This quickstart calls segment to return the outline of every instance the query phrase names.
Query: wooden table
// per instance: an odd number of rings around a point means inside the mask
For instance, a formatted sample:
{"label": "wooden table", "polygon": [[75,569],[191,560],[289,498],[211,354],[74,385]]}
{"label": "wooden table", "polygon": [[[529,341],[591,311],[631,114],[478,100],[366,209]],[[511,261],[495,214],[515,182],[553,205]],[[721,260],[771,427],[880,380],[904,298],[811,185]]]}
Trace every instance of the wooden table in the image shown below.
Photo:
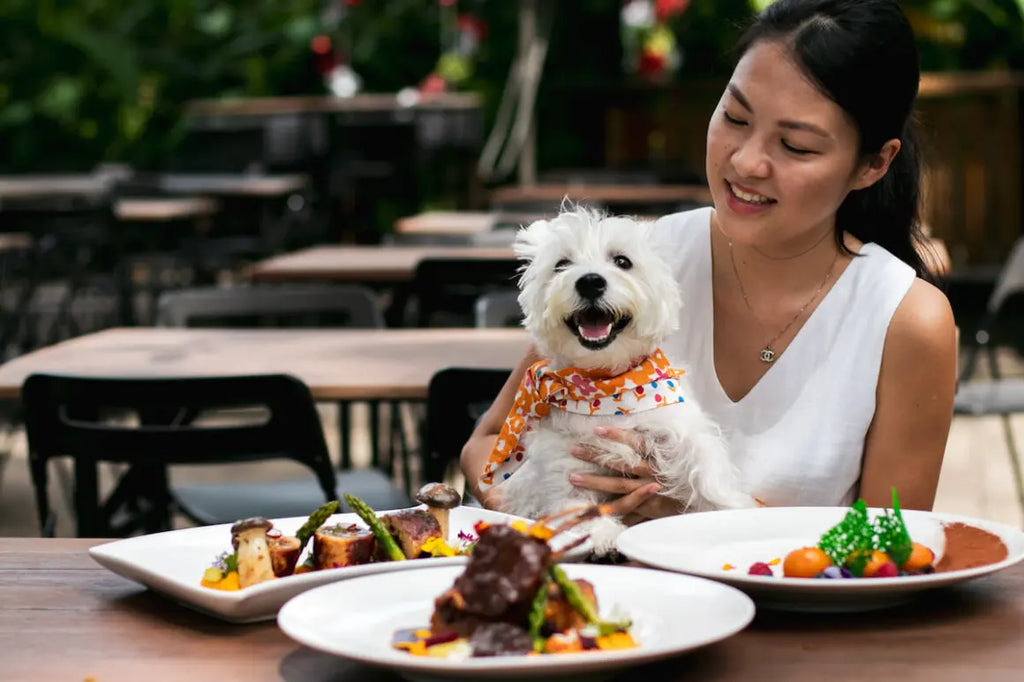
{"label": "wooden table", "polygon": [[414,236],[452,236],[469,238],[494,229],[499,226],[522,226],[544,217],[544,214],[499,212],[451,211],[430,211],[398,219],[395,223],[394,230],[398,234]]}
{"label": "wooden table", "polygon": [[150,198],[140,197],[120,199],[115,203],[114,210],[115,215],[119,220],[131,222],[167,222],[193,219],[211,215],[219,210],[219,206],[216,200],[206,197],[160,197]]}
{"label": "wooden table", "polygon": [[328,245],[308,248],[261,261],[250,267],[246,273],[253,281],[308,281],[315,280],[377,282],[409,282],[412,278],[417,264],[426,257],[458,258],[507,259],[515,257],[510,247],[380,246]]}
{"label": "wooden table", "polygon": [[449,366],[513,368],[529,345],[526,332],[520,329],[389,329],[379,330],[327,329],[210,329],[116,328],[82,336],[19,356],[0,366],[0,398],[18,398],[24,378],[38,372],[107,377],[162,377],[232,375],[259,373],[289,373],[306,382],[316,400],[425,399],[429,380],[436,371]]}
{"label": "wooden table", "polygon": [[223,196],[274,197],[286,195],[303,190],[309,185],[309,179],[304,175],[299,174],[285,175],[263,175],[189,174],[181,174],[174,173],[158,176],[157,187],[164,192],[172,194],[189,194]]}
{"label": "wooden table", "polygon": [[692,202],[710,205],[712,201],[711,191],[704,185],[623,185],[601,184],[546,184],[509,186],[497,188],[491,192],[490,199],[493,204],[508,205],[520,202],[560,202],[565,196],[575,201],[595,201],[602,204],[615,205],[628,204],[632,205]]}
{"label": "wooden table", "polygon": [[53,196],[70,196],[87,197],[101,195],[112,190],[116,180],[113,176],[93,174],[40,174],[38,175],[16,175],[0,177],[0,198],[17,198],[21,199],[42,198]]}
{"label": "wooden table", "polygon": [[[0,675],[4,680],[119,682],[178,682],[182,680],[217,680],[333,682],[398,682],[395,674],[313,651],[284,636],[273,621],[250,625],[231,625],[184,608],[100,567],[87,556],[87,548],[104,540],[4,538],[0,540],[0,639],[5,647]],[[761,612],[746,630],[729,639],[693,653],[623,672],[616,678],[621,681],[638,679],[700,682],[822,682],[911,680],[933,682],[1016,682],[1024,678],[1024,564],[995,575],[934,593],[907,609],[852,615],[819,615]]]}

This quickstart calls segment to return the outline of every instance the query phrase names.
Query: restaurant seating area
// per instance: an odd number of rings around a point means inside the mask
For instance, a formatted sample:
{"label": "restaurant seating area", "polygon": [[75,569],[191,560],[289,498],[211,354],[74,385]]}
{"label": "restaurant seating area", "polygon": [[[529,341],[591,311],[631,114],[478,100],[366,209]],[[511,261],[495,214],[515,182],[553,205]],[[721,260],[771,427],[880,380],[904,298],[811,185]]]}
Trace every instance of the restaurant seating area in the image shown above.
{"label": "restaurant seating area", "polygon": [[[715,169],[708,120],[727,91],[753,120],[765,93],[736,94],[731,53],[743,27],[772,1],[699,3],[682,0],[426,0],[269,3],[97,0],[88,5],[12,2],[0,27],[0,141],[0,642],[0,680],[205,680],[391,682],[398,680],[810,680],[911,679],[1011,682],[1024,676],[1024,206],[1024,3],[901,3],[922,54],[916,114],[923,154],[919,214],[921,271],[947,297],[956,322],[957,393],[933,506],[865,503],[856,493],[883,479],[858,464],[841,506],[765,502],[740,477],[778,474],[746,452],[746,471],[698,458],[732,442],[784,442],[773,413],[824,434],[816,416],[773,395],[739,435],[705,417],[693,366],[669,363],[679,327],[708,316],[705,363],[714,387],[737,408],[791,343],[857,258],[823,236],[795,259],[824,244],[832,263],[810,300],[795,281],[812,271],[757,249],[798,245],[823,224],[815,217],[785,239],[755,235],[746,243],[712,218],[706,257],[709,294],[674,307],[671,286],[692,275],[673,262],[659,285],[623,246],[634,232],[580,250],[599,264],[562,280],[566,294],[520,297],[523,282],[552,282],[575,263],[563,253],[535,278],[513,248],[521,229],[578,208],[634,219],[629,228],[692,209],[725,211],[745,230],[793,195],[806,197],[850,139],[821,130],[822,120],[777,120],[782,133],[829,138],[825,152],[801,151],[785,139],[773,151],[803,174],[769,198]],[[524,330],[524,307],[543,299],[546,326],[627,371],[612,377],[583,363],[528,371],[474,491],[459,466],[463,446],[526,353],[552,347]],[[550,447],[564,505],[596,476],[574,459],[599,459],[615,492],[570,510],[507,513],[494,502],[528,447]],[[698,410],[700,435],[682,437],[674,479],[653,463],[677,426],[638,420],[613,443],[602,425],[656,403]],[[768,326],[751,303],[760,295],[769,314],[789,321],[743,369],[754,381],[734,400],[716,364],[740,355],[742,330]],[[777,494],[813,498],[828,472],[779,472]],[[877,425],[878,388],[868,412],[840,396],[821,411],[837,422]],[[763,255],[759,284],[792,279],[791,291],[745,288],[737,264],[744,249]],[[596,271],[629,282],[625,297],[660,304],[657,322],[604,293],[609,282]],[[785,388],[804,393],[838,362],[825,340],[813,376],[783,375]],[[647,500],[628,514],[615,508],[624,498]],[[726,116],[729,131],[761,130]],[[722,253],[737,283],[723,287]],[[832,466],[811,452],[798,465]],[[864,450],[885,451],[868,431]]]}

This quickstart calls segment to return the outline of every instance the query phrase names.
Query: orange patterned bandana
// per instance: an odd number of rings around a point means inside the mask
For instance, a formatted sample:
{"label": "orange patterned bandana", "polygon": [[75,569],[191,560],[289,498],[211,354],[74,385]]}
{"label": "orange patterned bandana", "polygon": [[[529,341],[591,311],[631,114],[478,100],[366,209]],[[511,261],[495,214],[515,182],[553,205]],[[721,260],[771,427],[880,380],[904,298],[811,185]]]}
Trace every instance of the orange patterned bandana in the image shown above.
{"label": "orange patterned bandana", "polygon": [[619,376],[599,378],[590,376],[583,370],[572,368],[552,370],[545,361],[537,362],[526,372],[515,397],[515,403],[502,428],[480,481],[482,490],[508,478],[523,463],[524,453],[520,441],[521,435],[532,428],[532,423],[548,415],[552,407],[583,415],[617,415],[646,410],[683,401],[677,380],[685,372],[671,367],[659,348],[641,363]]}

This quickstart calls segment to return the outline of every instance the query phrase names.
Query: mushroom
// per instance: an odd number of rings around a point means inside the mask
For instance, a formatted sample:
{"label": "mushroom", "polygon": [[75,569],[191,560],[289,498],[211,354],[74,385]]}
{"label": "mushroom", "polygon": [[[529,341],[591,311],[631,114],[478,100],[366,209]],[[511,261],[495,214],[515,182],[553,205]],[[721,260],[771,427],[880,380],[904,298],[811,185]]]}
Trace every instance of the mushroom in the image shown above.
{"label": "mushroom", "polygon": [[266,532],[272,528],[271,522],[261,517],[254,517],[236,522],[231,528],[232,538],[237,550],[237,561],[239,581],[239,586],[242,588],[275,578]]}
{"label": "mushroom", "polygon": [[415,496],[415,500],[426,505],[430,514],[436,519],[441,529],[441,538],[447,542],[449,535],[449,510],[461,504],[461,495],[451,486],[444,483],[433,482],[423,485]]}

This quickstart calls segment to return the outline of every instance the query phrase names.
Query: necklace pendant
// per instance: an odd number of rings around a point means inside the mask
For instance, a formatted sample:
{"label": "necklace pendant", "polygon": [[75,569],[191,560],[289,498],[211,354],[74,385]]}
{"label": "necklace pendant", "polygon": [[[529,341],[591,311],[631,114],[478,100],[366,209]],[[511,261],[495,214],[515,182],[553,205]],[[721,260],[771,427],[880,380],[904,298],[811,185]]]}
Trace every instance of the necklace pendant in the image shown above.
{"label": "necklace pendant", "polygon": [[774,362],[776,356],[775,352],[770,345],[765,347],[760,351],[759,356],[760,360],[765,363],[770,363]]}

